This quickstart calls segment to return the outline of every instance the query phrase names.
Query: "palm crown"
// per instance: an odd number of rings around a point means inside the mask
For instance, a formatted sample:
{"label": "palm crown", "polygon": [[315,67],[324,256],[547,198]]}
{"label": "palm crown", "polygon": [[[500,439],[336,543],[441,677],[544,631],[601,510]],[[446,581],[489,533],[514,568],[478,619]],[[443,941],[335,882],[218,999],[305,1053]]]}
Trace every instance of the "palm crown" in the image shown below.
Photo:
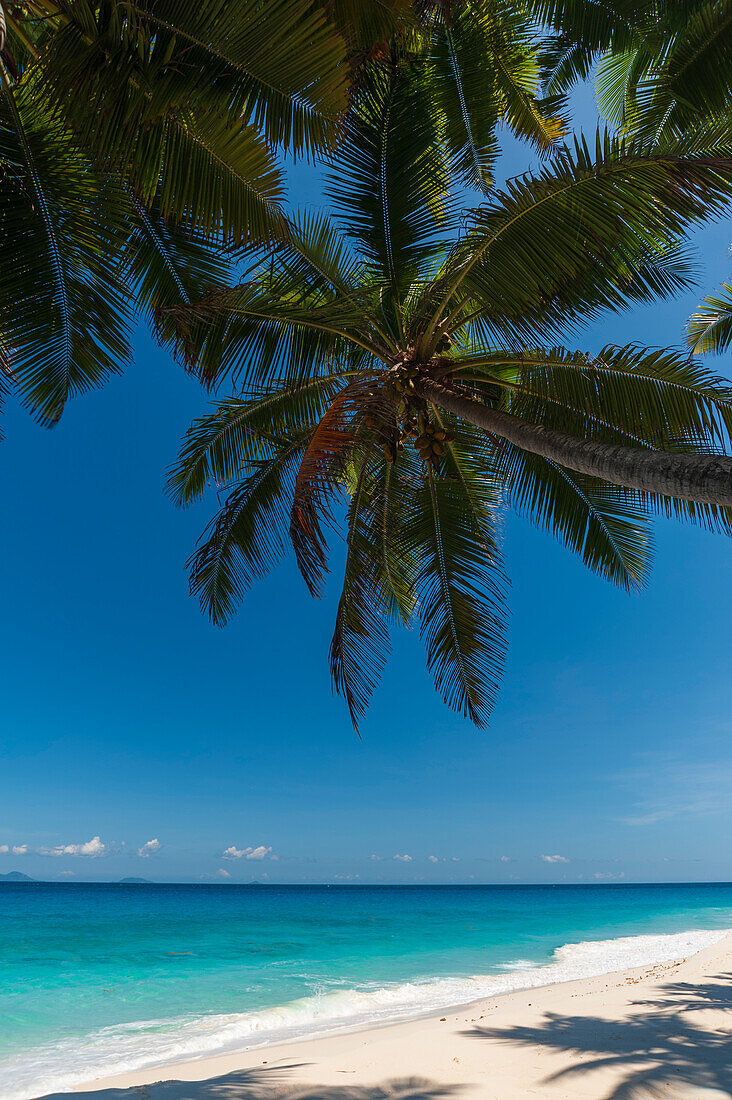
{"label": "palm crown", "polygon": [[725,158],[688,160],[671,149],[649,155],[637,147],[599,138],[593,155],[585,144],[561,151],[543,171],[514,180],[485,205],[457,216],[445,199],[445,165],[429,109],[403,65],[374,76],[334,170],[329,194],[343,233],[321,215],[306,213],[290,222],[288,237],[254,267],[243,284],[166,316],[190,365],[212,384],[228,369],[238,391],[191,427],[169,485],[183,506],[214,485],[229,492],[191,561],[191,586],[215,622],[224,623],[254,578],[261,577],[291,543],[310,592],[319,594],[326,569],[327,529],[346,518],[346,567],[330,655],[334,685],[346,698],[354,724],[362,715],[387,656],[389,623],[419,621],[436,686],[448,704],[484,725],[495,699],[505,650],[506,582],[501,561],[498,513],[504,498],[578,554],[589,568],[626,588],[642,584],[650,562],[649,514],[659,507],[727,529],[732,498],[732,461],[720,453],[732,425],[732,392],[700,366],[675,353],[608,347],[596,357],[545,345],[600,310],[675,292],[688,278],[688,264],[675,243],[684,225],[718,211],[732,189],[732,160]]}
{"label": "palm crown", "polygon": [[0,181],[0,354],[0,391],[11,380],[42,423],[57,421],[68,397],[101,383],[130,357],[130,328],[136,312],[152,314],[174,303],[193,300],[230,278],[229,261],[252,241],[269,241],[281,231],[284,182],[280,151],[310,157],[332,150],[339,140],[343,116],[369,68],[390,50],[415,59],[455,178],[485,185],[495,153],[495,128],[501,119],[540,148],[549,148],[563,125],[538,98],[537,32],[519,6],[435,0],[307,0],[203,0],[195,5],[177,0],[34,0],[28,5],[0,5],[0,142],[3,172]]}

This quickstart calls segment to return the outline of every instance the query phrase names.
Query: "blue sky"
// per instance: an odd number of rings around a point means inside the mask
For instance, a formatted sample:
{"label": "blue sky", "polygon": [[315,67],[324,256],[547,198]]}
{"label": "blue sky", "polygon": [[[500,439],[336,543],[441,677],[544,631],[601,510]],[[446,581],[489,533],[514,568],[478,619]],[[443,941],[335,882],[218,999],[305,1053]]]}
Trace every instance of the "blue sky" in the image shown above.
{"label": "blue sky", "polygon": [[[184,562],[209,514],[209,504],[181,514],[163,496],[164,475],[190,419],[201,412],[207,400],[182,370],[141,333],[133,368],[104,389],[73,403],[54,432],[42,431],[20,409],[9,409],[0,456],[4,540],[2,777],[0,781],[0,873],[18,869],[38,878],[116,879],[138,874],[155,880],[465,882],[732,879],[730,703],[730,547],[723,538],[663,521],[658,526],[656,570],[645,593],[629,597],[599,581],[549,538],[510,516],[506,518],[506,562],[512,581],[511,647],[503,692],[490,730],[479,732],[444,708],[425,672],[419,636],[397,633],[391,662],[358,741],[341,702],[331,696],[327,661],[338,576],[325,599],[313,603],[290,561],[254,589],[240,615],[223,632],[210,626],[188,596]],[[702,295],[701,289],[673,303],[607,318],[587,331],[583,346],[592,350],[609,341],[668,345],[680,339],[684,319]],[[729,223],[699,233],[700,287],[711,289],[729,273]],[[319,204],[317,173],[297,167],[292,173],[294,199]],[[524,169],[530,158],[511,144],[501,164],[506,177]],[[589,101],[580,104],[579,121],[592,122]]]}

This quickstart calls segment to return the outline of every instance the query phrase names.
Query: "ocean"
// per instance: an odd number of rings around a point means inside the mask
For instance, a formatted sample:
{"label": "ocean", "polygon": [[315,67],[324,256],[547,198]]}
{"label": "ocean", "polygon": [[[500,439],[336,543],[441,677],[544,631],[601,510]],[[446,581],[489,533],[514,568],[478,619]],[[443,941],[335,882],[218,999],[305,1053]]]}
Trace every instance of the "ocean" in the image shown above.
{"label": "ocean", "polygon": [[0,887],[0,1091],[3,1100],[26,1100],[101,1076],[392,1019],[402,1019],[517,989],[681,957],[713,941],[732,926],[732,884],[518,886],[313,886],[169,885],[2,883]]}

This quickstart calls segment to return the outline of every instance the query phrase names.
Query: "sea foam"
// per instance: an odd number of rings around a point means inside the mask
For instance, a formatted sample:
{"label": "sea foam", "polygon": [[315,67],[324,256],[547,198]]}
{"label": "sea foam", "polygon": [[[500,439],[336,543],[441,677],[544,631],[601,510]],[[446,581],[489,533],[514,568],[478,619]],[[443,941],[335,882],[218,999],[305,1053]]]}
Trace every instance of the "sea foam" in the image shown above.
{"label": "sea foam", "polygon": [[99,1078],[191,1060],[198,1058],[413,1018],[506,993],[685,958],[721,940],[730,930],[707,930],[661,935],[644,935],[567,944],[556,949],[551,962],[537,967],[528,959],[518,959],[502,964],[501,972],[457,978],[437,978],[390,985],[366,986],[322,993],[256,1012],[141,1021],[104,1028],[80,1038],[62,1040],[0,1062],[0,1095],[6,1100],[29,1100]]}

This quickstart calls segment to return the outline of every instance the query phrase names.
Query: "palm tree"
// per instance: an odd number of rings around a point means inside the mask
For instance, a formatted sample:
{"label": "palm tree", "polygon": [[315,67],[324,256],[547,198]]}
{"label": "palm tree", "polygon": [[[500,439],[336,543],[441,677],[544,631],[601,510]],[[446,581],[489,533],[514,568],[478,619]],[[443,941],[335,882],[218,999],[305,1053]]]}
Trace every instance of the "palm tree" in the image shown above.
{"label": "palm tree", "polygon": [[720,210],[732,190],[732,159],[653,153],[609,139],[560,151],[544,170],[512,181],[484,205],[461,216],[444,203],[444,160],[434,140],[431,112],[402,67],[374,77],[334,168],[330,197],[342,231],[323,216],[307,212],[291,220],[287,234],[241,285],[166,315],[189,366],[210,384],[222,384],[222,361],[237,391],[191,427],[170,480],[171,494],[184,507],[212,486],[228,495],[190,562],[192,590],[215,623],[224,624],[253,580],[264,575],[292,542],[299,567],[313,595],[319,595],[327,568],[327,530],[346,518],[345,576],[330,655],[334,686],[345,695],[354,724],[362,716],[387,655],[389,623],[419,620],[436,686],[447,703],[483,725],[496,697],[505,647],[505,580],[500,557],[499,512],[504,499],[577,553],[590,569],[628,589],[642,584],[650,563],[649,515],[660,510],[730,531],[732,459],[721,453],[732,426],[732,391],[698,364],[675,352],[609,347],[596,356],[547,346],[603,310],[674,293],[688,282],[688,264],[676,241],[683,227]]}
{"label": "palm tree", "polygon": [[682,227],[720,211],[732,188],[732,158],[652,153],[606,138],[592,155],[586,144],[560,151],[542,172],[516,179],[484,205],[461,215],[444,203],[444,166],[428,105],[401,66],[374,77],[336,163],[329,193],[343,231],[324,217],[307,212],[289,222],[288,233],[239,286],[167,314],[189,366],[210,384],[220,384],[227,371],[237,391],[191,427],[171,478],[171,493],[185,506],[213,485],[227,497],[190,562],[192,590],[215,623],[224,624],[253,580],[263,575],[291,543],[311,593],[319,595],[327,567],[327,530],[346,514],[347,542],[345,575],[330,654],[332,677],[358,723],[386,658],[390,623],[421,623],[430,670],[445,701],[481,725],[487,720],[499,684],[505,644],[505,588],[498,517],[503,500],[551,532],[593,570],[628,589],[642,584],[649,564],[648,516],[659,509],[729,531],[732,502],[732,459],[721,453],[732,426],[732,389],[680,353],[608,346],[597,356],[546,345],[603,310],[673,294],[688,282],[688,264],[676,242]]}
{"label": "palm tree", "polygon": [[130,357],[130,326],[137,311],[153,315],[156,309],[195,298],[230,279],[230,267],[222,251],[273,238],[282,224],[283,175],[276,148],[307,156],[334,146],[348,98],[347,44],[320,3],[297,0],[200,0],[30,0],[21,4],[0,3],[0,329],[3,383],[14,385],[42,423],[56,422],[69,396],[99,384]]}
{"label": "palm tree", "polygon": [[[586,78],[596,65],[596,88],[600,110],[606,119],[623,134],[658,141],[692,139],[697,147],[728,141],[732,132],[732,0],[644,0],[631,6],[616,3],[590,4],[582,0],[532,0],[532,11],[556,33],[545,53],[545,87],[552,95],[562,95],[575,80]],[[732,342],[732,286],[725,283],[718,295],[708,295],[687,325],[687,341],[694,352],[725,351]]]}

